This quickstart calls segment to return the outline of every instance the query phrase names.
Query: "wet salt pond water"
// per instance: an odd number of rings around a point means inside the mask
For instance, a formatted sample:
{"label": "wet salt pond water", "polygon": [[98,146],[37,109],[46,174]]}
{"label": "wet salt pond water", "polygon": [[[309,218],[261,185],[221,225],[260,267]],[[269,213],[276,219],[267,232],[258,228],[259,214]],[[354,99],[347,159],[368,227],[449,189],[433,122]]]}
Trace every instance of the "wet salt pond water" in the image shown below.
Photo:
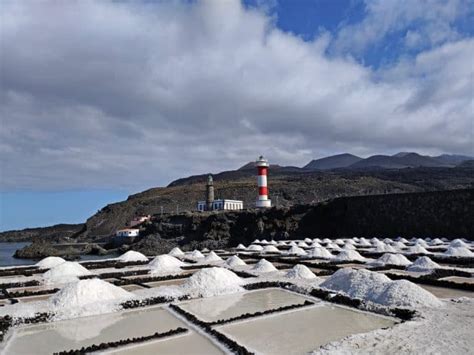
{"label": "wet salt pond water", "polygon": [[178,304],[181,308],[193,314],[203,321],[215,321],[221,319],[226,319],[238,316],[247,313],[253,313],[295,304],[302,304],[307,298],[303,296],[287,291],[280,289],[273,289],[268,289],[242,293],[199,299],[185,302]]}
{"label": "wet salt pond water", "polygon": [[395,321],[388,318],[321,303],[315,306],[305,308],[282,313],[278,313],[258,318],[228,324],[215,328],[240,344],[245,344],[248,350],[268,354],[301,354],[306,353],[334,340],[338,340],[348,335],[366,332],[385,327],[393,326]]}
{"label": "wet salt pond water", "polygon": [[20,327],[13,330],[12,334],[1,344],[0,353],[5,354],[49,354],[65,350],[78,349],[82,347],[100,343],[154,334],[156,332],[163,332],[180,327],[188,328],[185,324],[163,308],[149,308],[138,311],[133,311],[109,314],[99,316],[87,317],[36,325]]}
{"label": "wet salt pond water", "polygon": [[223,354],[225,353],[211,342],[211,341],[204,337],[193,331],[191,331],[186,334],[177,336],[162,340],[148,342],[116,350],[111,352],[107,352],[107,354],[141,355],[150,354],[181,354],[208,355],[214,355]]}

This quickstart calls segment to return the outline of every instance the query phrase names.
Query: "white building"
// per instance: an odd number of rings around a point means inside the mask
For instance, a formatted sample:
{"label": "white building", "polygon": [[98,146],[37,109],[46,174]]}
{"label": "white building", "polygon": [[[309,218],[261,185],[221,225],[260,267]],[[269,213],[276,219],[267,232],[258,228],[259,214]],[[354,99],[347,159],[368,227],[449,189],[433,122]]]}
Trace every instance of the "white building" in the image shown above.
{"label": "white building", "polygon": [[139,229],[127,228],[127,229],[116,230],[116,236],[119,237],[135,237],[139,236]]}
{"label": "white building", "polygon": [[[243,201],[239,200],[222,199],[212,200],[212,210],[242,210],[243,208]],[[198,201],[197,206],[198,211],[205,211],[207,210],[206,206],[207,202],[205,201]]]}

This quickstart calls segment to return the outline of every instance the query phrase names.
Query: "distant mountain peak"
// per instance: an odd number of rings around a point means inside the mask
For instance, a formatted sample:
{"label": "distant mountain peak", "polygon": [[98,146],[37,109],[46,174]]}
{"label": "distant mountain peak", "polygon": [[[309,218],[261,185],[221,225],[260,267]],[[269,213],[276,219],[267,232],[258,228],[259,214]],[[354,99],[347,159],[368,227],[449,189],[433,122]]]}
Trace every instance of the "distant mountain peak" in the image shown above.
{"label": "distant mountain peak", "polygon": [[344,153],[335,155],[314,160],[313,160],[302,168],[308,170],[328,170],[332,169],[345,168],[363,159],[350,153]]}

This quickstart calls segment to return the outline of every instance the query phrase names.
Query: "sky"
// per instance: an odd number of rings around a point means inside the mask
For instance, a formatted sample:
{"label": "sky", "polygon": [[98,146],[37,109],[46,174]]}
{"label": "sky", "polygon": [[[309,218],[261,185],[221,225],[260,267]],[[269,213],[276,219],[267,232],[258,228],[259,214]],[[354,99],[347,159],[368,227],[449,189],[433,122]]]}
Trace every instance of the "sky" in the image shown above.
{"label": "sky", "polygon": [[237,168],[263,154],[274,164],[301,166],[313,159],[336,153],[348,152],[363,156],[411,151],[427,154],[451,153],[473,155],[474,77],[474,0],[274,0],[66,1],[34,1],[0,0],[0,230],[81,222],[107,203],[123,200],[129,195],[155,186],[164,186],[176,178]]}

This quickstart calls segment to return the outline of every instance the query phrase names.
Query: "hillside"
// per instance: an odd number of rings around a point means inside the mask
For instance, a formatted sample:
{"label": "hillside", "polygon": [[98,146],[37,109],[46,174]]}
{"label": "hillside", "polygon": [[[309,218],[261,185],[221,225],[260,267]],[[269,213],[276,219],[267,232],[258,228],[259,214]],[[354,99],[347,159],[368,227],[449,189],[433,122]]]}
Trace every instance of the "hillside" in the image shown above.
{"label": "hillside", "polygon": [[32,239],[46,235],[48,235],[50,239],[54,240],[56,238],[65,238],[71,237],[80,232],[86,226],[83,224],[60,224],[52,226],[46,227],[30,228],[19,230],[8,231],[0,233],[0,242],[8,242],[13,241],[17,242],[26,241],[31,241]]}
{"label": "hillside", "polygon": [[345,154],[340,154],[336,155],[315,160],[313,160],[302,168],[308,170],[328,170],[340,168],[346,168],[354,164],[359,161],[364,160],[357,156],[347,153],[343,153]]}
{"label": "hillside", "polygon": [[[313,172],[270,172],[269,181],[270,195],[275,205],[286,207],[298,204],[310,204],[344,196],[353,196],[447,190],[474,187],[474,175],[472,169],[448,168],[413,168],[413,169],[369,171]],[[206,174],[173,182],[168,188],[154,188],[132,196],[125,201],[109,205],[87,220],[87,230],[79,236],[79,240],[99,239],[110,235],[117,229],[122,227],[136,215],[150,214],[155,215],[160,214],[162,205],[164,213],[171,214],[179,212],[196,210],[196,201],[204,197]],[[255,172],[246,176],[240,171],[216,174],[214,181],[216,198],[243,199],[245,208],[253,208],[257,192]]]}
{"label": "hillside", "polygon": [[474,189],[365,196],[342,197],[315,204],[298,205],[260,210],[205,212],[189,212],[180,214],[156,215],[143,226],[140,239],[129,245],[122,245],[118,251],[112,243],[104,245],[107,250],[94,244],[80,244],[77,251],[38,241],[16,252],[17,257],[40,258],[48,255],[69,256],[85,253],[107,254],[116,251],[123,252],[130,249],[151,255],[166,253],[176,246],[186,250],[209,248],[214,249],[231,247],[242,243],[247,245],[256,239],[296,239],[320,237],[336,238],[349,236],[358,237],[392,237],[403,236],[408,238],[422,236],[455,238],[462,237],[473,240],[474,221],[471,217],[474,213]]}
{"label": "hillside", "polygon": [[[414,167],[395,169],[381,169],[377,167],[368,167],[356,169],[345,169],[310,171],[295,167],[271,166],[269,178],[270,197],[274,206],[289,207],[298,204],[312,204],[340,197],[435,191],[474,188],[474,167],[467,163],[455,168],[439,167]],[[30,240],[35,237],[42,237],[55,240],[73,236],[78,241],[105,241],[119,229],[125,227],[136,215],[160,215],[162,211],[166,215],[196,210],[196,201],[204,199],[205,183],[208,173],[172,181],[167,187],[153,188],[130,196],[124,201],[107,205],[81,225],[59,229],[52,227],[0,233],[0,240],[9,240],[13,241]],[[243,199],[245,208],[253,208],[257,194],[256,172],[251,163],[237,170],[225,171],[214,175],[215,194],[216,198]],[[381,161],[387,158],[397,161],[398,166],[404,166],[409,162],[413,165],[427,157],[405,153],[396,157],[380,156]],[[365,161],[361,159],[356,165]],[[399,163],[402,158],[404,163]]]}

